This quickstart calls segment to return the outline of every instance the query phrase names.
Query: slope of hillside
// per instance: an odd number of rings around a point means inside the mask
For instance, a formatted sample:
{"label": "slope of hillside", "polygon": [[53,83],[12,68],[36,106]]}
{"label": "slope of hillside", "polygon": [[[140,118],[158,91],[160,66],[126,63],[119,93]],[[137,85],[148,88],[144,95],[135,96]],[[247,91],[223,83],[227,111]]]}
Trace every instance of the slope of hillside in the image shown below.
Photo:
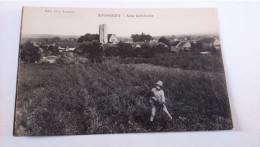
{"label": "slope of hillside", "polygon": [[[229,104],[228,100],[223,72],[198,72],[195,74],[191,71],[180,72],[181,69],[165,68],[157,66],[141,64],[139,65],[132,64],[124,65],[111,62],[100,64],[51,65],[20,64],[18,80],[18,90],[16,102],[16,114],[15,135],[50,135],[115,133],[171,131],[215,130],[232,128],[232,122],[230,118]],[[173,115],[173,121],[169,120],[165,114],[160,110],[158,110],[153,123],[149,122],[150,112],[151,109],[149,99],[145,94],[152,88],[157,80],[164,80],[164,88],[168,110]]]}

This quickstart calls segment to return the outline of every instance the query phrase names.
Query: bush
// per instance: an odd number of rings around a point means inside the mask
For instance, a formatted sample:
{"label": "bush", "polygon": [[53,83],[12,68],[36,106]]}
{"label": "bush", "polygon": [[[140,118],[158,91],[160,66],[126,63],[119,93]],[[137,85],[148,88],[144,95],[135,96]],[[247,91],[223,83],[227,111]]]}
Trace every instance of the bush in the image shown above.
{"label": "bush", "polygon": [[103,48],[102,48],[100,43],[93,42],[92,44],[82,44],[75,52],[79,55],[83,57],[89,58],[91,60],[99,60],[103,58]]}
{"label": "bush", "polygon": [[118,45],[118,51],[119,49],[118,55],[123,58],[129,57],[133,57],[136,56],[135,50],[134,49],[131,45],[131,44],[124,43],[120,42]]}
{"label": "bush", "polygon": [[21,61],[23,61],[25,63],[34,63],[40,61],[41,56],[39,52],[39,48],[35,46],[31,43],[30,42],[26,42],[25,44],[20,47],[20,57]]}
{"label": "bush", "polygon": [[83,43],[85,41],[90,41],[99,40],[99,35],[97,34],[90,34],[88,33],[84,35],[79,37],[78,40],[79,43]]}

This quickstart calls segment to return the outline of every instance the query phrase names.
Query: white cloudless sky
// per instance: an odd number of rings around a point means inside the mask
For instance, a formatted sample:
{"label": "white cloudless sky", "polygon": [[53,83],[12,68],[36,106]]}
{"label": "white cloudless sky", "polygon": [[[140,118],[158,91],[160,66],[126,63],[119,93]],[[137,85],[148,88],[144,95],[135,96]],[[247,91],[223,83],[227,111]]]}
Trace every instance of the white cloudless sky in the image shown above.
{"label": "white cloudless sky", "polygon": [[[127,9],[87,8],[58,8],[50,7],[52,8],[44,7],[24,7],[23,11],[22,28],[22,34],[42,34],[65,35],[83,35],[87,33],[93,33],[98,34],[98,26],[101,24],[107,24],[108,33],[115,34],[118,36],[129,36],[132,34],[139,34],[143,32],[152,36],[167,35],[190,34],[217,34],[219,29],[218,28],[217,13],[215,9],[211,8],[182,8],[160,9]],[[119,17],[98,17],[101,14],[116,14],[121,16]],[[151,15],[154,17],[137,17],[135,15]],[[128,17],[130,15],[135,16],[135,17]]]}

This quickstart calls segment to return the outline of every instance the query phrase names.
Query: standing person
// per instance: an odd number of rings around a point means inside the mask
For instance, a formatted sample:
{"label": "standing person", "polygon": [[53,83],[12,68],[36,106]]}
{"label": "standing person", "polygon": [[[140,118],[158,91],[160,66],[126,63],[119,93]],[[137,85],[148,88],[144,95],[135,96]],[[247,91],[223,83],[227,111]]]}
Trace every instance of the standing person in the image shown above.
{"label": "standing person", "polygon": [[158,81],[155,86],[156,87],[151,89],[153,90],[151,90],[153,94],[153,95],[150,100],[151,104],[152,104],[152,108],[151,112],[150,121],[153,121],[154,120],[155,112],[156,114],[156,109],[157,107],[162,108],[164,112],[168,115],[171,120],[172,118],[172,117],[168,111],[166,106],[165,104],[165,100],[164,91],[162,90],[163,84],[163,82],[162,81]]}

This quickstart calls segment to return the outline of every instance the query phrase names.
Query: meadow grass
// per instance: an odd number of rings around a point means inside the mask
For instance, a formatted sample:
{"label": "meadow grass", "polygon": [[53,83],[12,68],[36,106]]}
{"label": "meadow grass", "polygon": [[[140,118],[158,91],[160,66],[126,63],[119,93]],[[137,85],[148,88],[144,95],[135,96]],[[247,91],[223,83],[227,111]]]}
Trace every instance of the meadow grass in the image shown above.
{"label": "meadow grass", "polygon": [[[232,128],[232,123],[224,75],[223,71],[216,72],[194,71],[173,68],[169,68],[147,64],[119,64],[116,62],[111,61],[106,63],[60,65],[20,64],[19,71],[16,103],[15,126],[14,135],[66,135],[89,134],[114,133],[145,132],[174,131],[217,130]],[[166,95],[166,104],[169,111],[173,117],[173,121],[169,120],[162,110],[158,110],[153,123],[149,122],[151,107],[148,97],[144,94],[151,89],[158,80],[164,81],[164,91]]]}
{"label": "meadow grass", "polygon": [[158,65],[166,67],[170,67],[186,69],[190,70],[211,71],[224,71],[222,59],[221,52],[217,52],[209,56],[202,55],[196,52],[182,52],[178,54],[170,52],[166,52],[164,53],[158,53],[153,56],[154,57],[148,58],[133,57],[121,58],[117,58],[113,59],[123,64],[130,64],[134,63],[136,64],[145,63],[149,64]]}

